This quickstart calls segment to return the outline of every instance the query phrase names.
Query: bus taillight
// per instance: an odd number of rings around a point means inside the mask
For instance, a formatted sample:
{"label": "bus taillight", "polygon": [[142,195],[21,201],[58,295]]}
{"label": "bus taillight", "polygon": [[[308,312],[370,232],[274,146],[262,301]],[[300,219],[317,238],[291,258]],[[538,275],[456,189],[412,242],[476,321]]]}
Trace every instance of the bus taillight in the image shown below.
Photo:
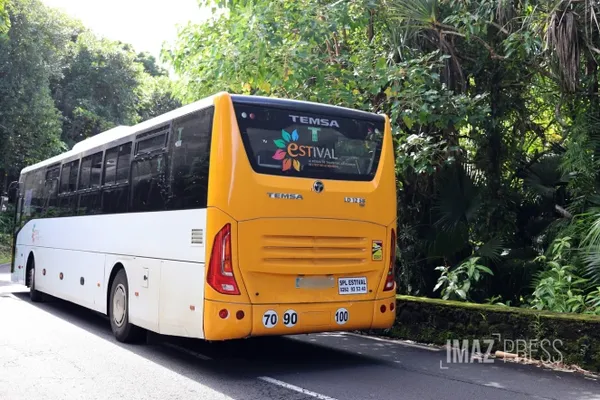
{"label": "bus taillight", "polygon": [[212,250],[207,277],[207,281],[210,286],[218,292],[224,294],[239,295],[240,293],[238,286],[233,273],[231,243],[231,226],[228,222],[216,235]]}
{"label": "bus taillight", "polygon": [[386,280],[384,288],[384,291],[389,291],[394,289],[395,287],[394,271],[396,254],[396,236],[395,231],[393,228],[391,232],[390,253],[390,263]]}

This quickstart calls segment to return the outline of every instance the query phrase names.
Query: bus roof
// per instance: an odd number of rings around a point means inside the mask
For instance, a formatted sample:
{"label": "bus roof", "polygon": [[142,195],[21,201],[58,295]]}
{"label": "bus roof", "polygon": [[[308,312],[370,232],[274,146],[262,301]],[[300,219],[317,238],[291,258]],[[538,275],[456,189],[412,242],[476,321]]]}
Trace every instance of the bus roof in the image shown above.
{"label": "bus roof", "polygon": [[[121,125],[98,134],[75,144],[71,150],[65,152],[22,169],[21,174],[46,166],[61,162],[64,159],[128,136],[152,127],[163,124],[172,120],[205,108],[213,104],[216,97],[228,94],[227,92],[220,92],[215,94],[132,126]],[[240,95],[230,94],[234,102],[280,107],[293,104],[298,111],[312,112],[310,111],[321,112],[326,111],[337,115],[342,114],[351,118],[385,118],[381,115],[355,109],[320,103],[298,100],[248,95]]]}
{"label": "bus roof", "polygon": [[291,105],[297,111],[308,113],[322,114],[325,113],[330,116],[341,116],[349,118],[367,119],[380,121],[384,119],[383,115],[365,111],[323,103],[312,102],[308,101],[287,99],[249,95],[232,95],[231,96],[233,103],[240,103],[252,105],[272,107],[278,107],[288,109]]}
{"label": "bus roof", "polygon": [[86,151],[102,145],[122,138],[151,127],[162,124],[172,120],[204,108],[212,104],[215,97],[223,93],[219,93],[184,106],[142,122],[133,126],[119,126],[103,132],[75,144],[72,149],[68,151],[30,166],[24,168],[21,172],[21,174],[49,165],[60,162],[63,159]]}

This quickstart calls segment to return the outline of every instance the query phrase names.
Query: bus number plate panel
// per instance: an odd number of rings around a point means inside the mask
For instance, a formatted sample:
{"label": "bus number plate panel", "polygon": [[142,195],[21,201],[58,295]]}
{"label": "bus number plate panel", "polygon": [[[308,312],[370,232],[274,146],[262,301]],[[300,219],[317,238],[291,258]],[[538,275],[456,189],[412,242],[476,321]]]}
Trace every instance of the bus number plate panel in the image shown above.
{"label": "bus number plate panel", "polygon": [[350,278],[338,278],[338,289],[340,295],[365,294],[367,293],[367,277],[352,277]]}
{"label": "bus number plate panel", "polygon": [[296,289],[317,289],[332,288],[336,285],[333,277],[327,277],[323,276],[321,277],[315,276],[317,277],[296,277]]}

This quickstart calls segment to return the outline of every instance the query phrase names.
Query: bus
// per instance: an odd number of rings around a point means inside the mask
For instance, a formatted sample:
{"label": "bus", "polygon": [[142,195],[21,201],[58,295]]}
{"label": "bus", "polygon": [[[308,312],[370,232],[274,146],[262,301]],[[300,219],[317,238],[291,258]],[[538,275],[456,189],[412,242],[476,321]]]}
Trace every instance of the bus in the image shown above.
{"label": "bus", "polygon": [[70,151],[22,169],[17,187],[15,210],[15,236],[10,280],[28,287],[31,301],[42,301],[47,294],[106,315],[117,341],[132,342],[141,339],[146,332],[216,341],[261,336],[389,328],[395,320],[396,283],[394,277],[397,211],[394,149],[388,116],[312,102],[221,92],[133,126],[119,126],[77,143]]}

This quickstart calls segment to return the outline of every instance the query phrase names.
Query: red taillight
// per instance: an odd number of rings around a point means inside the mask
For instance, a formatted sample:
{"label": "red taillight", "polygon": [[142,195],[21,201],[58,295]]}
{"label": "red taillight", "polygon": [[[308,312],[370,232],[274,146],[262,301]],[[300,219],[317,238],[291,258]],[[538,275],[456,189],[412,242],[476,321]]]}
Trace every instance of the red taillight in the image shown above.
{"label": "red taillight", "polygon": [[239,295],[240,293],[238,286],[233,273],[231,243],[231,224],[226,224],[216,235],[212,250],[207,277],[207,281],[210,286],[218,292],[224,294]]}
{"label": "red taillight", "polygon": [[394,269],[395,265],[396,251],[396,236],[395,231],[393,228],[391,232],[390,251],[390,263],[386,280],[384,288],[384,291],[390,291],[395,289]]}

